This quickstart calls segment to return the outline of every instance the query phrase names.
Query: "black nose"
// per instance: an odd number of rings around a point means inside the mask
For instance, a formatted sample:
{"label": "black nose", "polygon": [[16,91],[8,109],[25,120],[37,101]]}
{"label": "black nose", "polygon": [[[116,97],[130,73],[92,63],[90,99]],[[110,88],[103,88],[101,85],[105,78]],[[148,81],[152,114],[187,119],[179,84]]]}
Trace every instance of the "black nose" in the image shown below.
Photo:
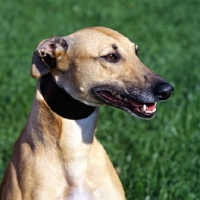
{"label": "black nose", "polygon": [[166,83],[161,83],[157,85],[156,86],[154,89],[154,93],[159,100],[164,100],[168,99],[171,95],[171,93],[174,89],[174,87],[169,84],[165,82]]}

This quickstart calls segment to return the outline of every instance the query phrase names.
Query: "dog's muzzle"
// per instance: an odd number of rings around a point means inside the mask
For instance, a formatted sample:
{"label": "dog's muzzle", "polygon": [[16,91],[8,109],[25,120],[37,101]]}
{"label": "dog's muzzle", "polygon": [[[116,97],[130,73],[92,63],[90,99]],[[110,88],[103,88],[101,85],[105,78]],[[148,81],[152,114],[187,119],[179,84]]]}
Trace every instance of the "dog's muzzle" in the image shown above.
{"label": "dog's muzzle", "polygon": [[116,88],[116,86],[106,85],[108,86],[100,86],[93,88],[94,95],[103,102],[107,104],[121,109],[135,116],[140,118],[144,118],[148,119],[153,117],[156,110],[156,102],[168,99],[171,95],[171,92],[175,89],[171,85],[166,82],[161,82],[160,84],[156,84],[156,86],[152,89],[146,90],[135,88],[131,88],[128,93],[119,88]]}

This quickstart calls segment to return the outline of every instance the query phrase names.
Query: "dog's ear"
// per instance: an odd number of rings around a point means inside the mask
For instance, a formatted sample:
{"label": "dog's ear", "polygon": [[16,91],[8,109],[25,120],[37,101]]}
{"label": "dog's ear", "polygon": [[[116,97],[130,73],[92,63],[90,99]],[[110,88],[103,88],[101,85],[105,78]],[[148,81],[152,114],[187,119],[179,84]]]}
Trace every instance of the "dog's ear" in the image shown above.
{"label": "dog's ear", "polygon": [[36,49],[33,56],[31,71],[31,76],[34,78],[39,78],[44,75],[50,72],[50,71],[49,67],[46,66],[41,59],[38,54],[38,52]]}
{"label": "dog's ear", "polygon": [[32,61],[31,73],[32,77],[37,78],[39,78],[43,76],[44,75],[49,73],[51,68],[56,67],[56,58],[62,54],[62,52],[67,50],[68,44],[67,46],[67,41],[62,38],[58,37],[55,37],[48,39],[41,42],[38,46],[34,53]]}

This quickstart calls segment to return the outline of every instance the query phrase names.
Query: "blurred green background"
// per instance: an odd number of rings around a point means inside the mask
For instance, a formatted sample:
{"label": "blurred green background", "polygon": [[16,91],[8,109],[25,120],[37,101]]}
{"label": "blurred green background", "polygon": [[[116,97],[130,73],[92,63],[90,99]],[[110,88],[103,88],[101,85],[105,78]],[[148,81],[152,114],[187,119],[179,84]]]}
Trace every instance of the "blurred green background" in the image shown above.
{"label": "blurred green background", "polygon": [[25,124],[31,105],[35,90],[36,80],[30,77],[30,69],[33,51],[40,41],[53,35],[67,35],[79,29],[90,26],[105,26],[117,30],[128,37],[140,47],[139,56],[144,64],[162,76],[176,88],[170,100],[158,104],[156,116],[152,120],[148,121],[137,119],[122,111],[107,106],[101,107],[98,125],[97,137],[106,149],[122,181],[128,200],[200,200],[200,114],[200,9],[200,0],[164,0],[145,0],[141,1],[131,0],[100,1],[56,0],[31,1],[21,0],[0,0],[0,7],[0,176],[1,178],[10,157],[13,144]]}

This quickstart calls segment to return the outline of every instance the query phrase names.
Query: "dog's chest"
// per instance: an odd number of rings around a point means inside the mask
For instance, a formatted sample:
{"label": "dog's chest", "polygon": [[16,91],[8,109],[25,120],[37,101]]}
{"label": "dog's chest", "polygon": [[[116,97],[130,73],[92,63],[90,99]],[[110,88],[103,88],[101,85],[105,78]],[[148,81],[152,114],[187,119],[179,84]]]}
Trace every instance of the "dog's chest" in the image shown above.
{"label": "dog's chest", "polygon": [[[89,117],[85,119],[81,120],[68,120],[62,119],[62,131],[60,143],[63,155],[62,155],[65,173],[66,173],[67,177],[66,181],[68,182],[67,195],[67,200],[90,200],[94,199],[92,191],[87,182],[87,178],[86,176],[88,168],[88,164],[93,141],[95,128],[96,124],[96,119],[94,119],[98,113],[96,112]],[[57,200],[63,200],[62,198],[60,199]]]}
{"label": "dog's chest", "polygon": [[69,195],[68,200],[90,200],[94,199],[92,197],[92,192],[85,188],[79,187],[77,187],[71,190]]}

